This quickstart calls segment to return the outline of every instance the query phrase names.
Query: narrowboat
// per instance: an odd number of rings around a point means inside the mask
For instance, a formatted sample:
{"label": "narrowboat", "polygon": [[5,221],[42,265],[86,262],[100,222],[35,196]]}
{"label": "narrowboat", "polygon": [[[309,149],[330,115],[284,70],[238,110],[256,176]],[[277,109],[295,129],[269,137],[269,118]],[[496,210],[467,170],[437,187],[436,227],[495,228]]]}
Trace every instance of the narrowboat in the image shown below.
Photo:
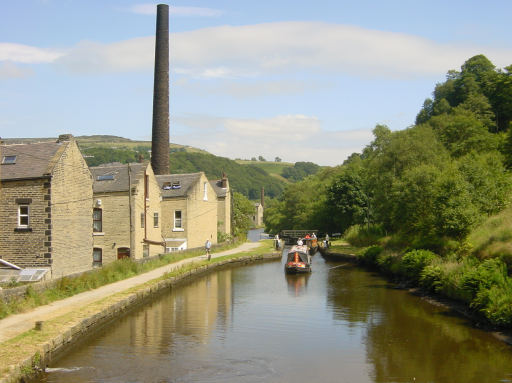
{"label": "narrowboat", "polygon": [[287,258],[285,265],[285,272],[291,274],[302,273],[306,273],[311,272],[311,258],[308,252],[307,246],[303,245],[296,245],[292,246],[288,253]]}

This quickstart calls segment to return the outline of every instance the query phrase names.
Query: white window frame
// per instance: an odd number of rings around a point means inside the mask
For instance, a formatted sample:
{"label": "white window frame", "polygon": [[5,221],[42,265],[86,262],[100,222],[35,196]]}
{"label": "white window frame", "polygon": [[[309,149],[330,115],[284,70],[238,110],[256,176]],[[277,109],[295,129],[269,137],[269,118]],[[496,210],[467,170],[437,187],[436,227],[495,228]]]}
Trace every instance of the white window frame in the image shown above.
{"label": "white window frame", "polygon": [[[93,208],[93,233],[103,233],[103,209],[101,208]],[[99,212],[100,214],[100,218],[98,221],[94,216],[95,212]],[[95,222],[99,222],[101,227],[100,226],[100,230],[97,230],[95,227]]]}
{"label": "white window frame", "polygon": [[[184,231],[183,224],[183,211],[181,210],[175,210],[174,212],[174,216],[173,231]],[[178,212],[180,213],[180,217],[178,220],[176,217],[176,213]],[[179,222],[179,226],[177,226],[177,222]]]}
{"label": "white window frame", "polygon": [[[18,222],[18,228],[28,228],[30,224],[30,206],[27,204],[22,204],[18,205],[18,219],[17,224]],[[22,216],[27,218],[27,222],[26,224],[22,224],[21,221]],[[27,213],[22,215],[21,210],[23,208],[26,207],[27,209]]]}
{"label": "white window frame", "polygon": [[204,193],[203,200],[206,201],[208,200],[207,190],[207,186],[208,182],[204,182]]}
{"label": "white window frame", "polygon": [[[94,247],[93,250],[93,267],[100,267],[102,266],[103,256],[103,249],[98,247]],[[95,258],[95,252],[98,252],[99,250],[100,260],[101,261],[96,261]]]}
{"label": "white window frame", "polygon": [[2,164],[10,165],[11,164],[15,164],[16,162],[17,156],[15,155],[4,155],[2,159]]}
{"label": "white window frame", "polygon": [[159,214],[158,212],[154,212],[153,219],[153,225],[154,223],[153,227],[155,228],[158,228],[159,226]]}

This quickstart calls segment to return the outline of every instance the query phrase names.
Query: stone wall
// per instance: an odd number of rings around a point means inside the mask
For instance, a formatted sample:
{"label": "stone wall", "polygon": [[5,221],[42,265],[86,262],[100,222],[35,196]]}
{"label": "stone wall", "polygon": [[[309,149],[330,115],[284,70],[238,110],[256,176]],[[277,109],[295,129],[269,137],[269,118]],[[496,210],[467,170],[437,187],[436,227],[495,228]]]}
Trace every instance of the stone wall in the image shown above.
{"label": "stone wall", "polygon": [[[130,230],[129,199],[128,192],[114,192],[110,193],[95,193],[92,201],[94,206],[102,209],[102,232],[93,232],[94,244],[94,248],[100,248],[102,251],[102,263],[107,264],[117,260],[117,254],[118,248],[130,248]],[[100,199],[101,205],[97,204]]]}
{"label": "stone wall", "polygon": [[93,195],[92,182],[92,177],[87,165],[75,141],[71,140],[52,171],[51,195],[51,218],[52,226],[51,230],[52,264],[52,278],[58,277],[84,271],[92,268],[92,207],[91,203]]}
{"label": "stone wall", "polygon": [[[51,267],[51,199],[50,179],[36,179],[34,180],[6,181],[0,182],[0,258],[23,268],[28,267]],[[29,228],[18,228],[18,207],[21,203],[29,206]]]}
{"label": "stone wall", "polygon": [[[200,179],[189,191],[187,202],[187,218],[185,223],[187,232],[188,246],[190,248],[203,247],[207,238],[209,238],[213,244],[217,243],[217,224],[218,220],[217,211],[217,202],[216,193],[203,173]],[[204,190],[205,185],[207,190],[206,194],[207,200],[203,199],[205,195]]]}
{"label": "stone wall", "polygon": [[[152,242],[163,242],[162,231],[162,219],[161,198],[160,189],[151,166],[147,166],[146,172],[148,179],[147,185],[148,189],[147,199],[145,201],[144,186],[144,174],[139,181],[132,196],[133,204],[132,214],[134,215],[134,228],[133,253],[134,260],[143,258],[144,245],[148,245],[149,257],[151,257],[165,252],[165,246],[144,241],[145,238]],[[154,214],[157,213],[159,218],[157,228],[154,224]],[[141,227],[141,215],[145,216],[145,228]]]}

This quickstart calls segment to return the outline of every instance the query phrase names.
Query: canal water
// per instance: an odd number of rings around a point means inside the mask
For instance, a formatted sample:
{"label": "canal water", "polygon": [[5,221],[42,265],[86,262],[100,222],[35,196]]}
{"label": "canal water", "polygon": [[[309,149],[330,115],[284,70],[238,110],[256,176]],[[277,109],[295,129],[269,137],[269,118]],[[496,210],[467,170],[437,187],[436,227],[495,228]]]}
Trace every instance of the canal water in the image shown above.
{"label": "canal water", "polygon": [[221,270],[181,285],[118,320],[56,362],[42,378],[42,382],[158,382],[336,382],[357,383],[374,382],[461,383],[512,382],[512,347],[500,342],[487,333],[475,329],[464,319],[441,307],[437,307],[394,287],[378,276],[348,264],[326,262],[318,253],[313,259],[313,272],[308,275],[288,276],[284,274],[283,261],[272,262]]}

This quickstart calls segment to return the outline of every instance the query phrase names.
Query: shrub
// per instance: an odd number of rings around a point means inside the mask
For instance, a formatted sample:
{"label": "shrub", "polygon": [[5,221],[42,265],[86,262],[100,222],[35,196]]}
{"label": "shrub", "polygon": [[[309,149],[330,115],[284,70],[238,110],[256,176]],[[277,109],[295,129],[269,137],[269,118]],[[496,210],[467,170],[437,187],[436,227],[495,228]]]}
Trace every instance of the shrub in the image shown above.
{"label": "shrub", "polygon": [[353,225],[347,229],[344,235],[345,240],[354,246],[359,246],[359,247],[375,245],[379,243],[379,239],[383,237],[384,233],[381,227],[377,225],[367,226],[357,225]]}
{"label": "shrub", "polygon": [[365,252],[359,257],[360,261],[365,265],[370,266],[376,266],[377,264],[377,258],[379,254],[383,251],[383,247],[376,245],[368,247]]}
{"label": "shrub", "polygon": [[384,251],[378,255],[376,259],[376,263],[380,271],[390,276],[397,275],[400,263],[400,257],[395,254]]}
{"label": "shrub", "polygon": [[435,261],[439,259],[439,256],[432,252],[427,250],[412,250],[404,255],[401,260],[399,270],[400,274],[404,277],[413,281],[418,282],[422,271],[426,266],[431,265]]}
{"label": "shrub", "polygon": [[432,292],[438,292],[441,290],[443,277],[443,270],[441,266],[432,264],[424,267],[420,274],[419,283],[420,286],[425,289]]}

